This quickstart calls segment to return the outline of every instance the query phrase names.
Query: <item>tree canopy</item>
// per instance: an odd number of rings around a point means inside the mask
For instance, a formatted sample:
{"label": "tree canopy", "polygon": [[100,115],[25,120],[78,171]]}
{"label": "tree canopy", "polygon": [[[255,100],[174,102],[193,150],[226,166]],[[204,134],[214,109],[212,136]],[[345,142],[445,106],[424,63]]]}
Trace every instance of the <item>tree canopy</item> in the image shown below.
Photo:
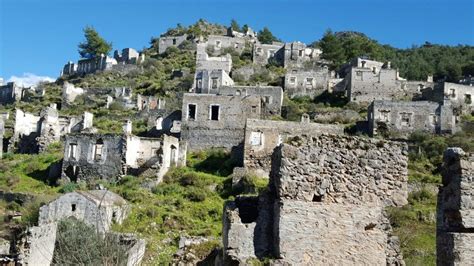
{"label": "tree canopy", "polygon": [[112,43],[105,40],[99,34],[94,28],[90,26],[86,26],[83,30],[84,31],[85,41],[78,44],[78,48],[79,46],[78,52],[82,58],[93,58],[102,54],[108,55],[112,49]]}
{"label": "tree canopy", "polygon": [[392,68],[398,68],[401,76],[410,80],[425,80],[428,75],[434,75],[435,80],[439,80],[443,79],[447,81],[457,82],[463,76],[468,75],[472,75],[474,70],[474,47],[461,45],[455,46],[448,46],[426,43],[422,46],[414,46],[408,49],[398,49],[388,45],[382,45],[361,33],[355,32],[340,32],[334,33],[328,29],[319,42],[313,43],[313,46],[318,46],[323,50],[322,58],[327,60],[332,61],[331,69],[338,69],[345,63],[356,57],[365,56],[371,59],[381,61],[392,61]]}
{"label": "tree canopy", "polygon": [[241,28],[237,21],[234,19],[232,19],[231,22],[231,26],[232,30],[237,31],[239,31],[240,33],[241,29]]}
{"label": "tree canopy", "polygon": [[264,27],[263,29],[258,32],[258,39],[261,43],[266,44],[270,44],[275,41],[280,41],[278,38],[274,36],[272,32],[267,28],[269,27]]}

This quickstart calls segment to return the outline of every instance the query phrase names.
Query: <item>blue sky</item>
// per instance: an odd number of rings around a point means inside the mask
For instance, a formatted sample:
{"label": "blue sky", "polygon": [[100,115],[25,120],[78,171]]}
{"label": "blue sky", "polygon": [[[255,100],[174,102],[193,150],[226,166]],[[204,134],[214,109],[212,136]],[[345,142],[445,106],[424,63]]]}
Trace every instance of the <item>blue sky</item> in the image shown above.
{"label": "blue sky", "polygon": [[330,28],[334,31],[349,30],[360,31],[384,44],[404,48],[427,41],[434,43],[454,45],[461,44],[474,45],[474,0],[323,0],[319,1],[313,0],[206,0],[202,1],[190,0],[161,1],[139,0],[0,0],[0,76],[7,80],[15,76],[21,79],[25,73],[30,73],[29,77],[42,76],[57,77],[65,62],[78,60],[77,45],[83,38],[82,28],[87,25],[93,25],[102,36],[113,42],[114,50],[129,47],[140,49],[148,45],[152,36],[158,36],[169,28],[179,23],[186,25],[193,23],[201,17],[211,22],[228,24],[233,17],[241,24],[247,23],[253,28],[258,30],[265,26],[269,27],[275,35],[286,41],[298,40],[309,43],[320,38],[326,29]]}

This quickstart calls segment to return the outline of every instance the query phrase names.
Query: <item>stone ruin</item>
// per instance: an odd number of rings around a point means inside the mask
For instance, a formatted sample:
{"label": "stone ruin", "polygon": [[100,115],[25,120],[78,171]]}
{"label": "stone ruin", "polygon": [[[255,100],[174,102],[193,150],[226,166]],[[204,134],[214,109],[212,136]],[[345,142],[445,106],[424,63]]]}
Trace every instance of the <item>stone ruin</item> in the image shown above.
{"label": "stone ruin", "polygon": [[297,96],[307,96],[314,97],[319,95],[325,91],[329,89],[329,81],[331,77],[331,73],[329,72],[328,68],[322,67],[316,69],[306,70],[292,69],[287,71],[284,78],[284,84],[285,90],[290,98]]}
{"label": "stone ruin", "polygon": [[307,115],[303,115],[301,122],[251,119],[247,119],[245,128],[244,149],[244,159],[243,164],[245,171],[263,177],[269,177],[271,166],[271,158],[274,151],[280,144],[285,142],[293,137],[304,134],[310,136],[316,136],[324,133],[344,135],[344,127],[339,125],[312,123]]}
{"label": "stone ruin", "polygon": [[474,154],[468,154],[459,148],[448,148],[444,154],[444,160],[442,174],[442,185],[439,189],[438,195],[437,214],[436,246],[437,250],[437,265],[470,265],[474,260]]}
{"label": "stone ruin", "polygon": [[93,134],[89,133],[71,134],[67,135],[65,139],[64,156],[61,176],[64,180],[76,182],[82,180],[87,181],[97,179],[116,180],[122,176],[127,174],[139,176],[156,177],[159,182],[171,166],[185,166],[186,154],[186,144],[175,137],[164,134],[159,138],[139,137],[131,134],[132,128],[132,123],[128,120],[124,126],[124,134]]}
{"label": "stone ruin", "polygon": [[19,101],[23,99],[24,96],[27,89],[19,86],[14,82],[8,82],[8,83],[4,85],[0,85],[0,104],[3,105],[11,104]]}
{"label": "stone ruin", "polygon": [[119,52],[118,50],[114,51],[114,56],[110,58],[107,54],[102,54],[98,56],[90,58],[83,58],[78,60],[77,64],[71,61],[65,64],[61,72],[61,76],[73,75],[77,74],[82,75],[94,73],[102,71],[110,70],[115,69],[120,70],[127,69],[123,66],[135,66],[140,64],[145,61],[145,54],[137,52],[134,48],[126,48]]}
{"label": "stone ruin", "polygon": [[159,54],[161,54],[165,52],[169,47],[177,47],[186,40],[187,40],[188,36],[187,34],[183,34],[185,35],[177,36],[170,36],[160,37],[159,40],[158,48],[159,50]]}
{"label": "stone ruin", "polygon": [[392,133],[405,137],[416,131],[422,131],[434,134],[446,134],[457,132],[456,120],[450,105],[442,105],[435,102],[425,101],[413,101],[409,102],[401,101],[377,100],[368,107],[368,132],[370,136],[382,135]]}
{"label": "stone ruin", "polygon": [[93,116],[91,113],[85,112],[83,116],[75,117],[64,117],[59,115],[55,104],[52,105],[43,109],[38,116],[30,113],[25,112],[16,108],[14,132],[12,137],[9,142],[8,150],[13,152],[14,151],[21,153],[36,153],[44,151],[51,143],[58,142],[62,136],[72,132],[79,132],[92,130]]}
{"label": "stone ruin", "polygon": [[64,82],[62,89],[62,102],[64,105],[64,107],[68,107],[73,104],[78,96],[84,97],[84,104],[93,104],[99,101],[104,101],[107,109],[114,103],[118,103],[122,107],[126,109],[131,109],[136,107],[136,103],[132,99],[132,89],[128,87],[99,88],[85,88],[75,87],[72,83]]}
{"label": "stone ruin", "polygon": [[68,193],[41,207],[39,211],[39,216],[38,225],[29,227],[18,239],[15,239],[13,249],[10,247],[8,253],[12,251],[16,254],[2,254],[2,259],[7,259],[11,262],[19,263],[21,265],[51,265],[55,249],[58,224],[61,220],[72,217],[84,222],[86,224],[95,228],[101,234],[110,233],[116,235],[119,243],[127,248],[127,266],[139,265],[144,255],[146,245],[145,240],[139,238],[133,234],[120,233],[110,232],[112,223],[121,223],[128,215],[130,207],[124,199],[118,195],[110,191],[104,190],[91,190],[89,191],[80,191]]}
{"label": "stone ruin", "polygon": [[346,94],[349,101],[364,104],[368,104],[375,100],[388,100],[413,99],[421,95],[422,90],[429,88],[433,88],[434,84],[431,79],[424,81],[408,81],[400,77],[397,69],[392,69],[390,61],[385,63],[358,57],[354,59],[341,70],[347,73],[344,81]]}
{"label": "stone ruin", "polygon": [[224,264],[239,263],[246,264],[251,258],[274,258],[277,265],[350,265],[354,264],[379,265],[403,265],[403,259],[399,247],[398,239],[392,235],[390,224],[383,209],[388,206],[401,206],[407,203],[407,148],[405,144],[365,138],[325,134],[317,136],[297,136],[289,139],[276,150],[272,159],[271,178],[268,191],[257,197],[239,197],[225,205],[223,221]]}

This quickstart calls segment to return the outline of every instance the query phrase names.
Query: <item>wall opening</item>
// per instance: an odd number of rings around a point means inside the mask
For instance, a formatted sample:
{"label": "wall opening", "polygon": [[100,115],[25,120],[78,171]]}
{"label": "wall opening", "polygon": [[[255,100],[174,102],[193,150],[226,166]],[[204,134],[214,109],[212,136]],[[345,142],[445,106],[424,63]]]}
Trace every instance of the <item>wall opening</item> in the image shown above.
{"label": "wall opening", "polygon": [[77,159],[77,144],[75,143],[71,143],[69,146],[69,158],[72,159]]}
{"label": "wall opening", "polygon": [[94,144],[94,160],[101,160],[103,157],[103,140],[101,139],[98,139],[96,142],[95,146]]}
{"label": "wall opening", "polygon": [[258,211],[258,197],[240,197],[242,198],[237,198],[235,201],[238,209],[239,215],[240,218],[242,223],[251,223],[256,221],[258,217],[259,212]]}
{"label": "wall opening", "polygon": [[74,212],[76,211],[76,204],[71,204],[71,211]]}
{"label": "wall opening", "polygon": [[196,105],[194,104],[188,104],[188,120],[195,120],[196,118]]}
{"label": "wall opening", "polygon": [[322,196],[320,195],[313,195],[312,202],[322,202]]}
{"label": "wall opening", "polygon": [[177,158],[176,160],[177,154],[177,148],[173,145],[171,145],[170,150],[170,165],[172,166],[176,166],[177,164]]}
{"label": "wall opening", "polygon": [[211,105],[210,108],[210,120],[218,121],[219,120],[220,112],[220,106],[218,105]]}

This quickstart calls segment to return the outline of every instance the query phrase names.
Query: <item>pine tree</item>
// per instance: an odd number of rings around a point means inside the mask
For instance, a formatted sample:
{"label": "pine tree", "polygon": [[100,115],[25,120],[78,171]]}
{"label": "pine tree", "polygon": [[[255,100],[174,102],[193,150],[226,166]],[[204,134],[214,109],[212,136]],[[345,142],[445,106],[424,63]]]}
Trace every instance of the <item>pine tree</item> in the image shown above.
{"label": "pine tree", "polygon": [[232,19],[231,22],[231,26],[232,30],[240,32],[241,30],[240,26],[236,20],[234,19]]}
{"label": "pine tree", "polygon": [[98,33],[94,28],[90,26],[86,26],[84,29],[85,42],[81,42],[78,46],[79,47],[78,51],[82,58],[92,58],[102,55],[100,54],[108,55],[112,49],[112,43],[107,41],[101,37]]}
{"label": "pine tree", "polygon": [[323,52],[322,58],[333,62],[333,69],[337,69],[343,64],[345,60],[345,56],[344,49],[341,42],[333,33],[329,28],[326,32],[321,40],[320,39],[319,45]]}
{"label": "pine tree", "polygon": [[271,31],[266,27],[264,27],[263,30],[259,31],[258,35],[258,39],[261,43],[266,44],[270,44],[275,41],[279,41],[279,39],[273,35]]}

